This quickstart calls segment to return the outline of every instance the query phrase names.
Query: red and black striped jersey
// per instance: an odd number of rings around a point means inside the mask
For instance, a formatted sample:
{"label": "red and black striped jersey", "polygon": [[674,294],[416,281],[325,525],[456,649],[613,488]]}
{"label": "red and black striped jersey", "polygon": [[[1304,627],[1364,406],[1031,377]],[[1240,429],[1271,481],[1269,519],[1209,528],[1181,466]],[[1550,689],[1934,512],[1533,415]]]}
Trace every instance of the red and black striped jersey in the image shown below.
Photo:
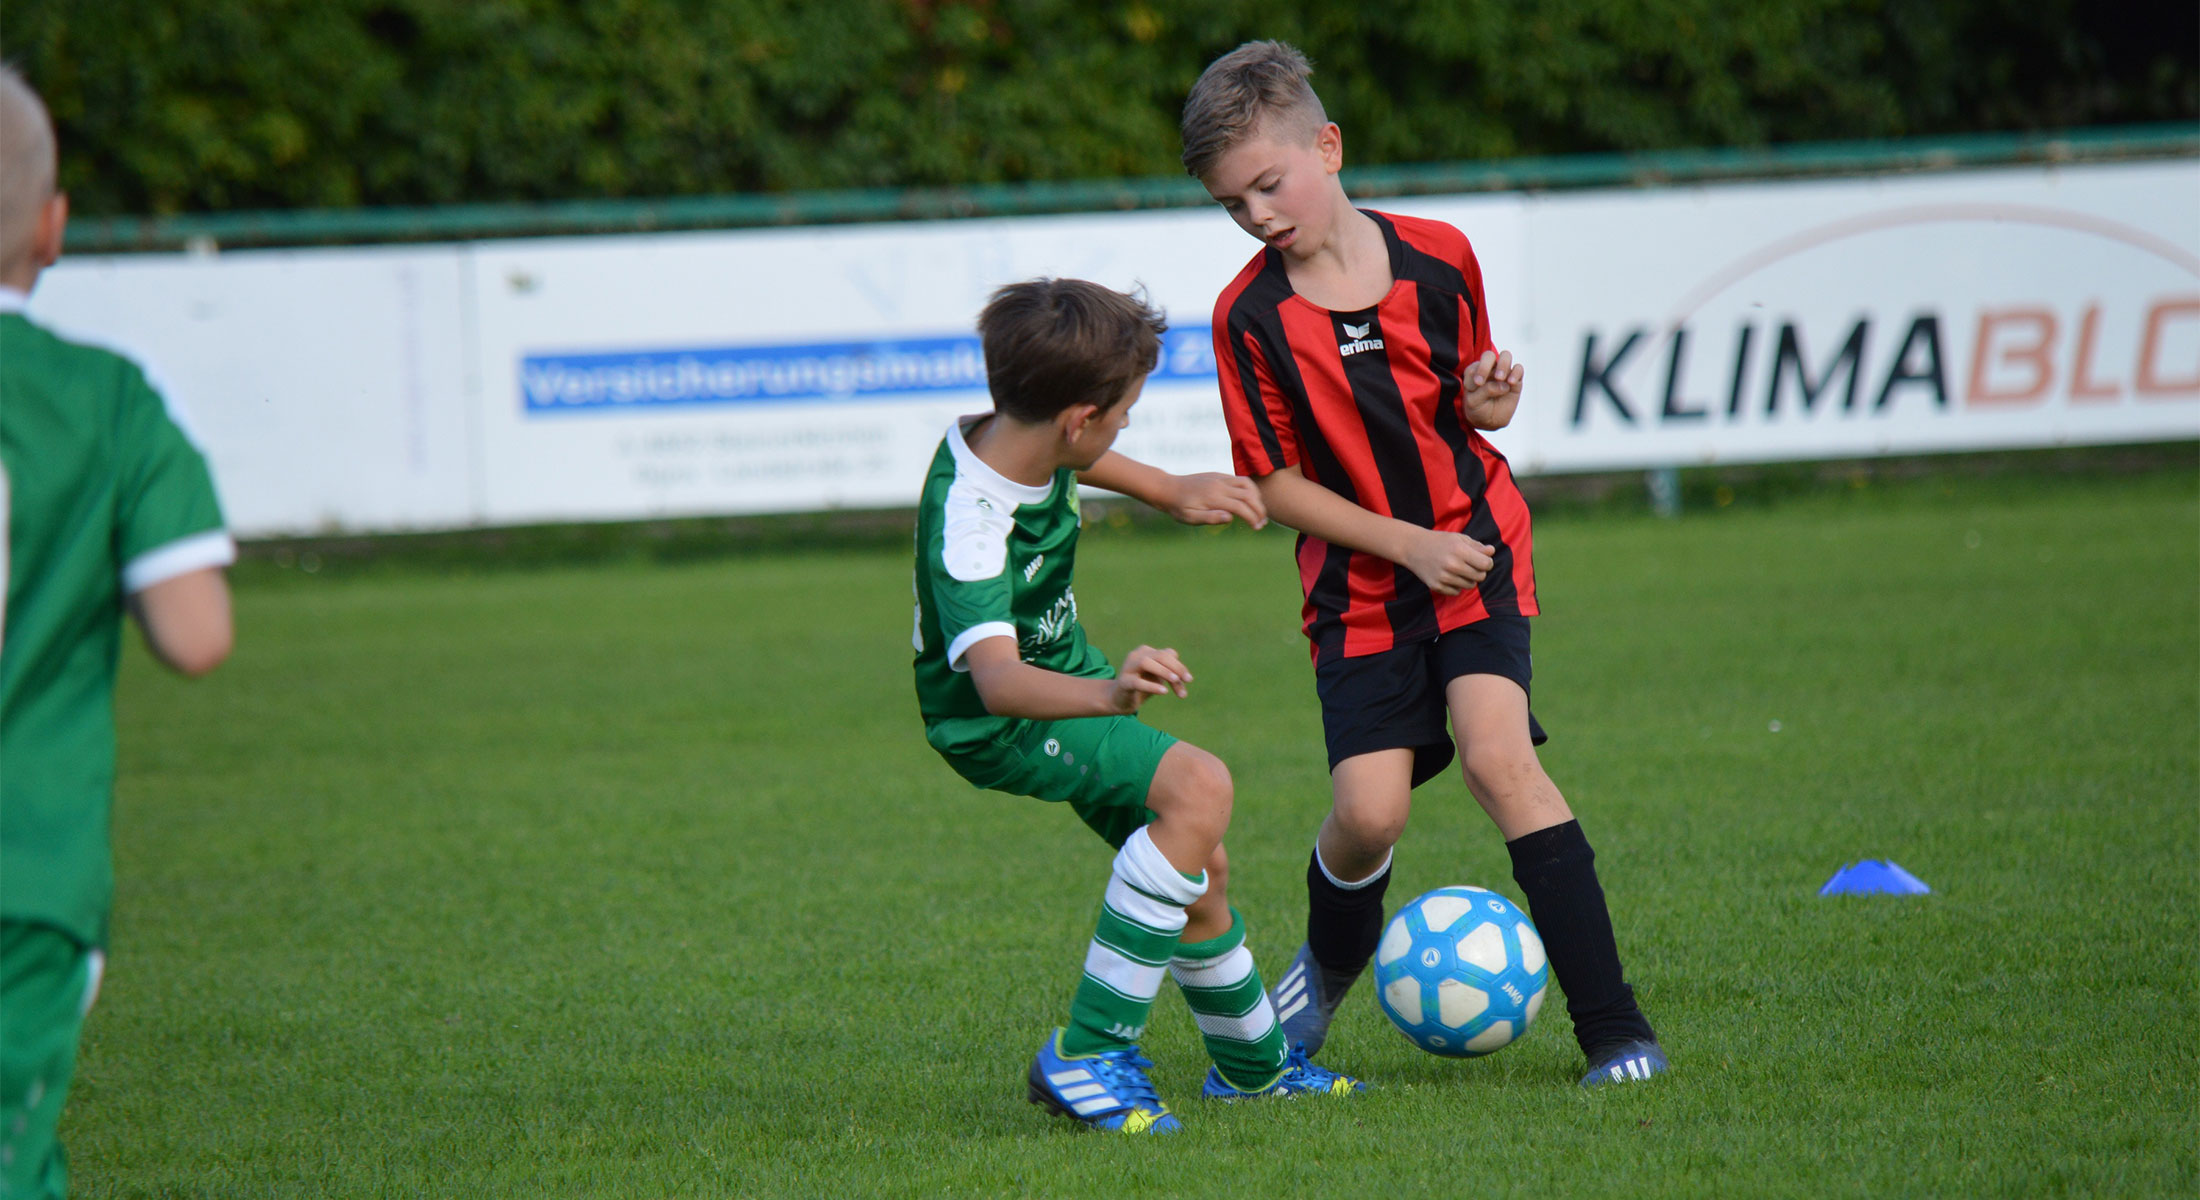
{"label": "red and black striped jersey", "polygon": [[1213,323],[1220,387],[1237,472],[1256,478],[1296,463],[1304,476],[1371,511],[1434,529],[1461,532],[1497,547],[1494,569],[1479,587],[1453,597],[1434,594],[1406,566],[1302,534],[1295,551],[1304,594],[1303,624],[1316,663],[1391,650],[1491,616],[1536,614],[1529,513],[1504,457],[1461,415],[1462,370],[1492,346],[1479,266],[1466,236],[1443,222],[1367,211],[1384,233],[1394,283],[1377,306],[1352,312],[1324,310],[1294,293],[1280,252],[1264,247],[1217,300]]}

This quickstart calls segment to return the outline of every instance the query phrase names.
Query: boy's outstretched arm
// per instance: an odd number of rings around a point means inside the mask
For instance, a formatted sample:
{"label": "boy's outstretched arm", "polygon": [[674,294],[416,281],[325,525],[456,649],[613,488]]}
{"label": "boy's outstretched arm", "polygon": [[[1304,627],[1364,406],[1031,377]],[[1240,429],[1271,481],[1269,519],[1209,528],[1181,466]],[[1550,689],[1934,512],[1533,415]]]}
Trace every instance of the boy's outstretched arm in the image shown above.
{"label": "boy's outstretched arm", "polygon": [[1432,591],[1452,596],[1478,584],[1492,567],[1495,548],[1461,533],[1433,530],[1367,510],[1318,483],[1305,478],[1296,463],[1259,478],[1257,483],[1270,514],[1287,526],[1332,543],[1373,554],[1411,569]]}
{"label": "boy's outstretched arm", "polygon": [[1260,490],[1248,479],[1219,473],[1171,474],[1111,450],[1078,475],[1080,483],[1136,498],[1188,525],[1227,524],[1234,516],[1256,529],[1264,528],[1268,517]]}
{"label": "boy's outstretched arm", "polygon": [[1128,653],[1114,679],[1071,676],[1023,663],[1013,638],[998,635],[973,643],[963,654],[973,682],[989,713],[997,716],[1041,721],[1135,713],[1149,696],[1170,693],[1186,697],[1192,676],[1173,650],[1139,646]]}

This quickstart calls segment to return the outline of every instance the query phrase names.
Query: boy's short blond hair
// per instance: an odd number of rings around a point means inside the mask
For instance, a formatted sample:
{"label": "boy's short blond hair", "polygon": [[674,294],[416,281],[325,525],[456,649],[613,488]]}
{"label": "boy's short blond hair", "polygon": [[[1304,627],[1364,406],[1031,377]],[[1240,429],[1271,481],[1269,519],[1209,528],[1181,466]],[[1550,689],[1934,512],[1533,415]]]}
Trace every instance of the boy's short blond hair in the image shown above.
{"label": "boy's short blond hair", "polygon": [[12,273],[29,257],[40,210],[55,193],[57,162],[54,134],[46,108],[33,89],[12,66],[0,62],[0,275]]}
{"label": "boy's short blond hair", "polygon": [[1277,40],[1247,42],[1212,62],[1194,84],[1181,114],[1182,161],[1189,175],[1203,179],[1223,155],[1242,142],[1263,132],[1311,139],[1329,121],[1322,104],[1309,82],[1312,66],[1301,51]]}

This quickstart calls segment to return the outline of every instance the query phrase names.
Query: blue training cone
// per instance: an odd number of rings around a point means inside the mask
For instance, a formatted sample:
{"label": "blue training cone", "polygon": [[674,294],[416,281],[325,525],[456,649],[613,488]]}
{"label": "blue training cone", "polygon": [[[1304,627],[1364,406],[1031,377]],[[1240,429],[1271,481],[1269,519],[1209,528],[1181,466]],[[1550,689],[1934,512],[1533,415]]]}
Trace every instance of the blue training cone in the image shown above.
{"label": "blue training cone", "polygon": [[1915,895],[1930,894],[1931,888],[1891,860],[1862,860],[1840,868],[1819,891],[1819,896],[1888,894],[1893,895]]}

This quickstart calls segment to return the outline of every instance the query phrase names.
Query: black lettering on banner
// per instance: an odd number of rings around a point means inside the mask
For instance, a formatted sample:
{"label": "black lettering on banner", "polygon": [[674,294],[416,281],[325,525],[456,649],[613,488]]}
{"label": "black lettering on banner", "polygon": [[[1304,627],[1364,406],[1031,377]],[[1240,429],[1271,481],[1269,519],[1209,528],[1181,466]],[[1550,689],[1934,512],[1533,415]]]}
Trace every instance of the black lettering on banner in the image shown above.
{"label": "black lettering on banner", "polygon": [[1731,418],[1738,418],[1742,410],[1744,386],[1754,333],[1754,326],[1746,323],[1739,328],[1737,349],[1731,378],[1727,414]]}
{"label": "black lettering on banner", "polygon": [[1860,317],[1850,331],[1846,341],[1815,382],[1810,378],[1796,325],[1790,321],[1782,324],[1775,363],[1767,393],[1765,415],[1769,418],[1777,415],[1780,386],[1792,366],[1802,398],[1802,408],[1806,414],[1814,412],[1818,397],[1830,387],[1836,374],[1845,372],[1847,379],[1843,410],[1853,410],[1856,402],[1862,352],[1869,325],[1869,317]]}
{"label": "black lettering on banner", "polygon": [[1636,418],[1626,401],[1613,384],[1611,377],[1643,336],[1644,329],[1639,328],[1629,331],[1625,339],[1601,367],[1595,362],[1597,335],[1593,330],[1586,334],[1580,374],[1571,422],[1577,428],[1585,422],[1589,390],[1592,385],[1603,391],[1624,422],[1631,425],[1636,423]]}
{"label": "black lettering on banner", "polygon": [[1709,414],[1706,408],[1685,408],[1680,398],[1682,367],[1687,336],[1686,326],[1676,326],[1669,337],[1670,346],[1661,414],[1663,421],[1685,421],[1706,419]]}
{"label": "black lettering on banner", "polygon": [[[1894,390],[1901,386],[1930,385],[1936,407],[1947,409],[1949,401],[1936,313],[1923,313],[1914,318],[1899,349],[1891,361],[1888,374],[1873,403],[1873,411],[1882,410],[1890,404]],[[1927,361],[1914,371],[1908,367],[1913,348],[1921,343]]]}

